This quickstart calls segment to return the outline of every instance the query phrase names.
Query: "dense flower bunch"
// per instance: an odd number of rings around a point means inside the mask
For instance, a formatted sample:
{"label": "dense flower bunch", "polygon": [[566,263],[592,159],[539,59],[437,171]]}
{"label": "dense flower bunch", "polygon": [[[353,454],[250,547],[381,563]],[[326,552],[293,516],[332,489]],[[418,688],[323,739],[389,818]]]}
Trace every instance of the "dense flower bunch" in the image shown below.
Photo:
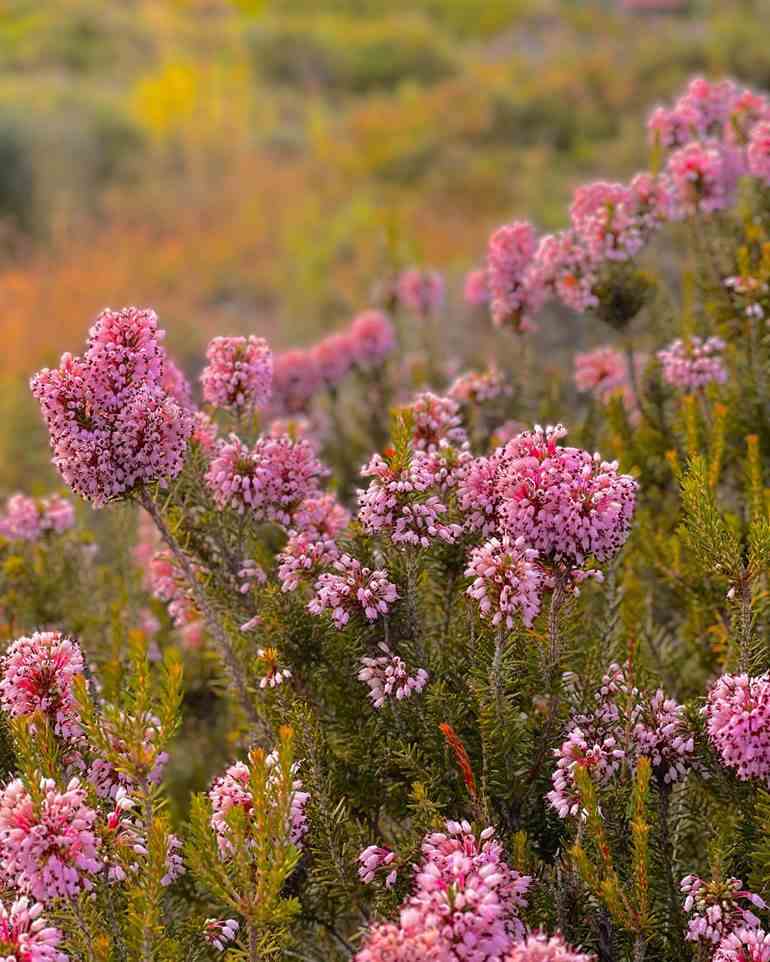
{"label": "dense flower bunch", "polygon": [[49,532],[60,534],[74,526],[75,520],[74,508],[70,502],[56,495],[51,495],[38,501],[19,492],[7,498],[4,512],[0,516],[0,536],[12,541],[36,541]]}
{"label": "dense flower bunch", "polygon": [[542,275],[533,260],[537,247],[537,241],[534,229],[529,223],[519,221],[499,228],[491,237],[489,243],[486,278],[488,284],[492,319],[498,327],[512,325],[514,330],[522,332],[532,329],[532,319],[542,306],[545,299],[545,289]]}
{"label": "dense flower bunch", "polygon": [[[239,807],[249,814],[253,807],[253,798],[251,792],[249,766],[242,762],[236,762],[214,781],[208,794],[212,809],[211,826],[216,834],[219,849],[224,857],[231,851],[231,844],[229,840],[230,828],[227,821],[227,815],[235,807]],[[307,830],[308,826],[305,810],[310,795],[303,791],[302,779],[294,778],[292,783],[290,823],[287,827],[291,843],[299,846]],[[272,769],[276,777],[280,777],[280,771],[277,764],[277,756],[273,752],[267,759],[268,768]],[[296,762],[292,767],[292,775],[296,774],[299,767]]]}
{"label": "dense flower bunch", "polygon": [[686,938],[692,942],[717,945],[728,936],[740,929],[758,929],[760,921],[746,905],[761,909],[768,908],[760,896],[744,889],[742,881],[736,878],[729,878],[723,881],[706,881],[696,875],[687,875],[681,882],[680,887],[685,896],[684,909],[689,916]]}
{"label": "dense flower bunch", "polygon": [[[362,851],[358,857],[359,867],[358,872],[361,880],[365,885],[373,882],[378,871],[390,867],[396,861],[396,853],[389,849],[382,846],[372,845]],[[397,877],[397,868],[393,868],[386,874],[385,885],[389,889],[395,884]]]}
{"label": "dense flower bunch", "polygon": [[0,900],[0,951],[3,962],[68,962],[68,956],[56,947],[63,941],[63,933],[55,927],[49,926],[42,914],[44,910],[43,904],[32,902],[26,897],[19,897],[8,907]]}
{"label": "dense flower bunch", "polygon": [[544,579],[542,570],[537,563],[538,551],[527,547],[523,536],[513,540],[506,534],[500,539],[494,538],[471,551],[465,575],[474,579],[466,593],[478,602],[482,618],[489,619],[494,626],[513,629],[518,615],[526,627],[530,626],[540,611]]}
{"label": "dense flower bunch", "polygon": [[481,372],[471,371],[458,376],[450,387],[447,393],[448,397],[462,404],[482,404],[511,393],[510,387],[507,385],[504,374],[494,365],[490,365],[487,369]]}
{"label": "dense flower bunch", "polygon": [[713,957],[713,962],[770,962],[770,934],[759,928],[740,928],[725,937],[719,945]]}
{"label": "dense flower bunch", "polygon": [[494,838],[494,830],[488,827],[476,837],[468,823],[448,821],[444,832],[435,832],[426,836],[422,845],[423,862],[415,869],[413,893],[401,907],[399,922],[377,925],[370,930],[365,944],[355,957],[357,962],[385,962],[397,959],[434,959],[440,962],[489,962],[504,956],[524,934],[524,927],[517,913],[526,905],[526,895],[532,880],[511,869],[504,860],[501,844]]}
{"label": "dense flower bunch", "polygon": [[663,377],[667,382],[678,389],[690,392],[701,389],[710,383],[724,383],[727,379],[727,372],[721,355],[726,345],[720,338],[712,337],[705,339],[693,335],[687,342],[677,339],[666,348],[657,353],[662,366]]}
{"label": "dense flower bunch", "polygon": [[464,443],[466,439],[457,401],[450,397],[442,397],[429,392],[422,392],[416,396],[413,402],[407,409],[412,418],[413,432],[412,442],[415,450],[430,450],[437,447],[443,442],[456,445]]}
{"label": "dense flower bunch", "polygon": [[443,277],[437,271],[423,270],[416,268],[411,268],[402,272],[398,279],[397,290],[399,302],[419,316],[425,317],[438,312],[443,305],[445,292]]}
{"label": "dense flower bunch", "polygon": [[611,346],[602,346],[591,351],[575,354],[575,383],[578,390],[592,393],[600,400],[604,401],[613,393],[626,387],[628,380],[628,370],[626,360],[620,352]]}
{"label": "dense flower bunch", "polygon": [[380,642],[378,647],[383,654],[372,657],[366,656],[361,658],[361,668],[357,677],[369,687],[369,696],[374,707],[378,709],[384,705],[387,699],[394,697],[398,700],[410,697],[412,693],[420,693],[430,679],[426,670],[419,668],[411,676],[403,659],[393,653],[385,642]]}
{"label": "dense flower bunch", "polygon": [[240,415],[265,406],[271,395],[273,362],[272,353],[265,340],[252,335],[248,337],[216,337],[209,343],[206,353],[208,363],[201,375],[204,399],[212,404]]}
{"label": "dense flower bunch", "polygon": [[517,943],[505,957],[505,962],[593,962],[596,956],[577,951],[569,947],[560,935],[556,935],[549,937],[543,933],[529,934],[522,942]]}
{"label": "dense flower bunch", "polygon": [[295,591],[303,581],[313,581],[322,570],[329,567],[339,558],[340,552],[334,540],[318,534],[301,531],[291,533],[284,548],[277,557],[278,565],[277,573],[283,592]]}
{"label": "dense flower bunch", "polygon": [[599,785],[606,785],[625,765],[634,766],[642,756],[649,758],[656,779],[662,784],[670,784],[684,779],[693,765],[694,736],[686,721],[683,707],[665,695],[660,689],[650,696],[629,684],[622,668],[613,663],[604,677],[602,685],[595,695],[595,707],[587,713],[575,715],[569,725],[566,738],[560,748],[553,750],[557,763],[552,779],[553,789],[546,797],[561,817],[576,816],[580,810],[580,801],[575,782],[575,769],[580,766]]}
{"label": "dense flower bunch", "polygon": [[53,780],[43,778],[40,782],[38,799],[33,798],[19,778],[7,784],[0,795],[0,850],[5,874],[20,892],[30,895],[42,904],[56,897],[67,898],[92,888],[95,875],[101,871],[104,864],[99,854],[100,840],[95,831],[97,812],[87,804],[85,792],[77,778],[72,779],[64,791],[60,791]]}
{"label": "dense flower bunch", "polygon": [[466,275],[464,285],[464,300],[470,305],[478,307],[489,303],[490,293],[488,279],[488,271],[484,268],[479,268],[471,271]]}
{"label": "dense flower bunch", "polygon": [[206,480],[218,507],[229,507],[240,513],[248,512],[255,521],[269,521],[291,527],[293,513],[305,499],[319,494],[319,480],[325,471],[308,441],[294,441],[286,435],[276,438],[262,436],[250,450],[236,435],[231,435],[228,441],[221,442],[206,474]]}
{"label": "dense flower bunch", "polygon": [[10,645],[0,663],[0,705],[12,718],[29,717],[39,712],[47,717],[56,735],[67,740],[76,740],[80,735],[80,723],[78,709],[73,690],[73,681],[84,673],[84,661],[79,645],[59,632],[37,632],[30,636],[22,636]]}
{"label": "dense flower bunch", "polygon": [[313,537],[334,539],[350,524],[351,515],[349,511],[339,503],[333,494],[324,493],[319,495],[306,498],[300,505],[294,514],[294,522],[298,531]]}
{"label": "dense flower bunch", "polygon": [[308,604],[308,609],[312,614],[319,615],[328,610],[336,626],[341,629],[346,625],[354,613],[362,614],[371,622],[388,613],[390,606],[399,598],[395,585],[390,582],[386,571],[379,569],[372,570],[344,552],[334,563],[333,567],[337,573],[325,572],[320,575],[315,584],[315,595]]}
{"label": "dense flower bunch", "polygon": [[757,778],[770,782],[770,678],[766,675],[752,677],[745,674],[733,675],[725,674],[714,683],[709,692],[704,710],[708,737],[725,766],[735,771],[738,777],[743,780]]}
{"label": "dense flower bunch", "polygon": [[193,415],[166,392],[162,385],[166,355],[160,343],[165,333],[158,329],[154,311],[128,308],[118,312],[105,310],[90,331],[86,353],[81,358],[65,354],[56,370],[44,369],[31,379],[32,392],[39,402],[49,432],[54,464],[67,484],[96,507],[127,494],[138,484],[175,477],[180,472],[193,424]]}

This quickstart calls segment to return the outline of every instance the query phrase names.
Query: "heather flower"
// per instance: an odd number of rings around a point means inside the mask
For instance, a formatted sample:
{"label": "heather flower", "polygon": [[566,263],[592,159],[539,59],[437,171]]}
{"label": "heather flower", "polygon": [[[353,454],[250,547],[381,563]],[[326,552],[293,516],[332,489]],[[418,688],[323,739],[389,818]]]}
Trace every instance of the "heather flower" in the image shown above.
{"label": "heather flower", "polygon": [[314,354],[310,351],[299,349],[293,349],[274,356],[273,363],[273,378],[272,383],[273,391],[272,406],[275,411],[287,415],[293,415],[305,412],[313,399],[323,387],[322,374]]}
{"label": "heather flower", "polygon": [[613,393],[627,384],[627,363],[622,354],[611,346],[603,346],[586,353],[575,354],[575,382],[578,390],[591,392],[600,400],[604,401]]}
{"label": "heather flower", "polygon": [[505,957],[504,962],[594,962],[596,955],[583,953],[570,948],[559,933],[550,937],[540,931],[528,935],[524,940],[514,945],[512,949]]}
{"label": "heather flower", "polygon": [[473,306],[480,306],[488,303],[490,298],[487,269],[484,268],[471,271],[466,275],[464,285],[464,300],[469,304]]}
{"label": "heather flower", "polygon": [[469,371],[457,377],[448,390],[447,396],[460,403],[482,404],[511,393],[511,389],[506,383],[504,374],[493,363],[483,372]]}
{"label": "heather flower", "polygon": [[315,584],[316,593],[307,606],[312,614],[319,615],[328,610],[337,628],[343,629],[354,613],[363,614],[370,622],[389,612],[389,606],[398,599],[397,589],[388,579],[387,572],[379,569],[372,570],[347,554],[343,554],[335,561],[333,566],[337,573],[322,573]]}
{"label": "heather flower", "polygon": [[397,341],[395,329],[388,315],[379,310],[369,309],[358,314],[353,320],[350,331],[353,347],[353,356],[356,364],[365,370],[379,367],[395,349]]}
{"label": "heather flower", "polygon": [[500,328],[510,324],[517,332],[524,332],[532,329],[532,320],[545,301],[546,292],[536,256],[538,248],[535,232],[531,224],[519,221],[499,228],[489,239],[487,266],[487,281],[489,289],[491,312],[494,324]]}
{"label": "heather flower", "polygon": [[539,277],[544,288],[552,289],[564,305],[580,313],[597,307],[599,303],[595,290],[598,280],[598,266],[582,239],[575,231],[567,230],[554,235],[548,235],[541,240],[536,256],[536,261],[539,266]]}
{"label": "heather flower", "polygon": [[404,270],[400,275],[398,281],[398,297],[401,303],[419,316],[425,317],[438,312],[443,305],[445,292],[443,277],[436,271],[423,271],[416,268]]}
{"label": "heather flower", "polygon": [[[390,867],[396,859],[396,853],[382,846],[370,845],[359,854],[357,860],[359,864],[358,874],[363,884],[371,884],[374,880],[378,871]],[[393,868],[388,872],[385,882],[386,888],[391,888],[395,883],[397,875],[397,869]]]}
{"label": "heather flower", "polygon": [[453,398],[439,396],[429,392],[422,392],[416,396],[414,402],[406,409],[412,414],[412,443],[415,450],[429,450],[437,446],[443,441],[456,445],[463,444],[467,439],[459,412],[459,405]]}
{"label": "heather flower", "polygon": [[486,536],[493,534],[497,529],[497,510],[500,500],[497,491],[499,460],[496,453],[489,457],[478,457],[463,465],[458,473],[457,490],[457,502],[464,519],[465,528],[470,531],[477,531]]}
{"label": "heather flower", "polygon": [[597,263],[604,261],[625,261],[634,257],[643,246],[645,238],[641,225],[636,218],[630,189],[623,184],[596,182],[577,188],[570,211],[571,219],[576,234],[584,244],[590,258]]}
{"label": "heather flower", "polygon": [[766,185],[770,185],[770,121],[766,120],[758,124],[752,129],[749,144],[747,150],[748,170],[751,175],[763,181]]}
{"label": "heather flower", "polygon": [[74,680],[83,674],[84,666],[83,656],[77,643],[57,631],[36,633],[18,639],[11,644],[0,662],[0,702],[4,711],[14,718],[30,717],[39,712],[47,717],[56,735],[67,740],[77,739],[81,733],[78,709],[73,689]]}
{"label": "heather flower", "polygon": [[286,544],[277,557],[278,565],[278,577],[283,592],[296,591],[301,582],[311,582],[319,575],[322,569],[330,567],[340,554],[335,542],[330,538],[317,535],[313,532],[300,531],[291,533]]}
{"label": "heather flower", "polygon": [[712,962],[770,962],[770,934],[759,928],[744,927],[738,929],[727,936],[721,941],[713,957]]}
{"label": "heather flower", "polygon": [[500,465],[495,490],[499,498],[498,516],[501,529],[513,538],[524,537],[527,543],[539,551],[542,560],[560,562],[579,567],[591,555],[601,562],[610,560],[620,549],[628,536],[635,506],[636,482],[630,476],[617,473],[617,462],[608,462],[581,449],[560,446],[558,442],[566,432],[562,425],[544,429],[537,425],[532,432],[524,432],[509,442],[499,454]]}
{"label": "heather flower", "polygon": [[323,381],[329,388],[334,388],[339,385],[354,365],[359,345],[357,340],[351,332],[333,334],[323,339],[312,349],[312,353]]}
{"label": "heather flower", "polygon": [[164,391],[184,408],[194,409],[191,386],[184,373],[170,357],[166,355],[164,359],[164,369],[160,383]]}
{"label": "heather flower", "polygon": [[[244,762],[236,762],[214,781],[208,793],[212,808],[211,825],[216,834],[220,852],[223,856],[228,854],[231,848],[229,840],[230,828],[227,822],[227,814],[235,807],[241,807],[247,814],[252,810],[253,804],[250,783],[250,768]],[[310,795],[302,790],[302,780],[293,777],[290,804],[289,822],[287,830],[291,844],[299,845],[307,830],[307,819],[304,811]],[[267,768],[272,772],[269,778],[279,778],[278,756],[273,752],[266,759]],[[299,771],[298,762],[292,766],[292,777]]]}
{"label": "heather flower", "polygon": [[317,496],[319,480],[325,470],[318,460],[312,447],[307,441],[292,441],[288,436],[260,438],[251,450],[232,434],[229,441],[221,443],[206,475],[206,479],[218,508],[228,507],[242,514],[248,511],[255,521],[270,521],[287,526],[291,526],[293,513],[307,497]]}
{"label": "heather flower", "polygon": [[698,213],[712,213],[730,206],[733,202],[739,173],[734,155],[720,143],[713,141],[698,142],[692,141],[673,153],[668,160],[666,170],[675,191],[677,207],[682,216]]}
{"label": "heather flower", "polygon": [[63,938],[62,932],[53,926],[49,926],[42,914],[44,909],[42,904],[31,902],[25,895],[10,903],[9,908],[0,900],[0,949],[2,962],[68,962],[69,956],[57,949]]}
{"label": "heather flower", "polygon": [[735,675],[724,674],[714,683],[709,691],[704,711],[709,740],[726,767],[733,769],[741,780],[756,778],[770,782],[770,679],[767,674],[755,678],[745,674]]}
{"label": "heather flower", "polygon": [[359,680],[366,683],[369,688],[369,696],[375,708],[380,709],[388,699],[394,697],[398,700],[410,697],[413,692],[420,693],[429,680],[428,672],[420,668],[410,675],[405,662],[398,656],[392,652],[386,643],[380,642],[377,646],[383,654],[373,657],[361,657],[361,668],[357,676]]}
{"label": "heather flower", "polygon": [[257,648],[257,657],[260,663],[261,676],[259,686],[262,689],[278,687],[292,676],[292,672],[288,667],[279,667],[278,652],[274,647]]}
{"label": "heather flower", "polygon": [[760,922],[747,905],[762,909],[768,908],[761,897],[745,889],[740,879],[734,878],[706,881],[696,875],[687,875],[680,883],[681,890],[685,896],[684,907],[685,913],[690,916],[687,927],[686,940],[711,946],[717,945],[738,929],[758,929]]}
{"label": "heather flower", "polygon": [[193,417],[193,428],[191,436],[191,441],[195,442],[207,455],[211,455],[215,450],[218,434],[218,427],[216,423],[206,412],[200,411],[195,411]]}
{"label": "heather flower", "polygon": [[138,385],[160,386],[164,374],[165,352],[160,343],[166,333],[158,328],[158,318],[153,310],[129,307],[118,311],[107,309],[100,314],[89,332],[86,354],[84,358],[90,369],[90,382],[95,403],[101,407],[117,410],[132,399]]}
{"label": "heather flower", "polygon": [[339,503],[333,494],[325,493],[304,499],[294,514],[294,524],[298,531],[307,534],[312,534],[317,537],[336,538],[349,524],[351,519],[350,512]]}
{"label": "heather flower", "polygon": [[248,337],[216,337],[209,343],[206,353],[208,363],[201,375],[204,399],[209,403],[241,415],[265,406],[270,399],[273,369],[272,353],[266,341],[253,335]]}
{"label": "heather flower", "polygon": [[477,601],[482,618],[489,620],[493,626],[513,629],[518,615],[526,627],[530,627],[540,610],[543,588],[543,572],[537,564],[538,551],[527,547],[523,537],[513,540],[505,534],[501,540],[494,538],[471,551],[465,576],[474,579],[466,593]]}
{"label": "heather flower", "polygon": [[511,869],[504,860],[501,844],[494,838],[494,830],[488,827],[477,836],[472,833],[469,823],[448,821],[445,832],[430,833],[422,842],[423,861],[415,870],[413,894],[402,904],[398,923],[376,926],[370,931],[366,942],[355,958],[357,962],[390,962],[397,959],[411,959],[466,962],[492,962],[505,956],[526,932],[518,914],[526,904],[526,894],[532,879]]}
{"label": "heather flower", "polygon": [[692,336],[686,341],[678,338],[666,348],[658,352],[658,357],[661,363],[663,376],[668,383],[677,388],[689,392],[701,389],[710,383],[724,383],[727,379],[727,372],[721,355],[726,345],[720,338],[712,337],[705,340],[697,336]]}
{"label": "heather flower", "polygon": [[240,924],[234,919],[219,920],[207,918],[204,923],[204,937],[208,943],[221,952],[226,948],[227,944],[235,939]]}
{"label": "heather flower", "polygon": [[191,649],[199,647],[203,630],[202,620],[193,600],[190,586],[187,582],[186,577],[180,570],[170,550],[164,549],[151,555],[149,561],[144,568],[146,585],[153,595],[167,605],[168,613],[174,625],[178,629],[186,647]]}
{"label": "heather flower", "polygon": [[12,879],[19,891],[43,902],[59,897],[67,898],[92,889],[94,875],[102,870],[103,864],[99,856],[99,840],[95,832],[96,812],[87,805],[85,792],[77,779],[73,779],[62,793],[52,780],[43,778],[40,782],[40,800],[34,800],[19,778],[7,784],[0,795],[0,854],[6,876]]}

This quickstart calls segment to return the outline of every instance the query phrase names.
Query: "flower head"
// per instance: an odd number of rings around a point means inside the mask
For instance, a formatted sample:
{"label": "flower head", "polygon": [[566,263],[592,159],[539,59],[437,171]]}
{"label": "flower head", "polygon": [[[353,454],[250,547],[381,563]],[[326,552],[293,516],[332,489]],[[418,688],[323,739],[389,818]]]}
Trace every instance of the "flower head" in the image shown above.
{"label": "flower head", "polygon": [[724,383],[727,379],[727,372],[721,355],[726,345],[719,337],[710,337],[706,339],[693,335],[686,341],[677,338],[665,349],[658,352],[664,379],[674,387],[689,392],[701,389],[710,383]]}
{"label": "flower head", "polygon": [[709,739],[725,766],[734,770],[740,779],[745,780],[756,778],[770,782],[770,679],[767,674],[755,677],[744,674],[735,675],[725,674],[713,684],[708,694],[704,711]]}
{"label": "flower head", "polygon": [[386,643],[380,642],[378,647],[383,654],[372,657],[361,657],[361,666],[357,678],[368,685],[370,698],[375,708],[380,709],[388,698],[394,697],[399,701],[421,691],[428,682],[428,673],[420,667],[411,675],[403,659],[392,652]]}
{"label": "flower head", "polygon": [[328,610],[337,628],[344,628],[353,613],[361,614],[371,622],[388,613],[390,607],[398,598],[397,588],[389,581],[386,571],[363,566],[360,561],[344,553],[333,564],[336,573],[322,573],[315,584],[315,595],[308,605],[308,610],[313,614],[319,615]]}
{"label": "flower head", "polygon": [[210,403],[238,414],[246,413],[265,406],[270,398],[272,381],[273,363],[272,353],[265,340],[252,335],[248,337],[216,337],[209,343],[206,353],[208,363],[201,375],[204,399]]}
{"label": "flower head", "polygon": [[356,364],[366,370],[379,367],[394,350],[397,342],[395,329],[388,315],[379,310],[369,309],[358,314],[353,320],[350,331],[353,355]]}
{"label": "flower head", "polygon": [[68,962],[68,956],[57,948],[63,939],[63,934],[59,929],[48,925],[42,914],[44,909],[42,904],[30,901],[26,896],[22,896],[7,906],[0,900],[0,958],[5,962]]}
{"label": "flower head", "polygon": [[466,593],[478,602],[481,615],[495,626],[504,626],[510,630],[514,627],[516,616],[520,617],[525,626],[530,626],[539,612],[544,584],[543,572],[537,563],[538,551],[528,548],[523,537],[514,540],[504,534],[501,540],[494,538],[471,551],[465,575],[474,579]]}

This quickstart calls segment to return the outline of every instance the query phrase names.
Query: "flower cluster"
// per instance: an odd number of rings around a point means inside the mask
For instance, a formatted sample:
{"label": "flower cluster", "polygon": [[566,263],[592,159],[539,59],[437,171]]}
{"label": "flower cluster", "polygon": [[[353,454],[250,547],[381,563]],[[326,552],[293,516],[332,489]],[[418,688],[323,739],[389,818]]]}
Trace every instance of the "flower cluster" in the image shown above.
{"label": "flower cluster", "polygon": [[412,442],[415,450],[430,450],[437,447],[443,442],[456,445],[463,444],[467,439],[460,415],[458,402],[451,397],[442,397],[429,392],[422,392],[416,396],[414,400],[406,409],[411,416],[413,433]]}
{"label": "flower cluster", "polygon": [[[229,840],[230,830],[227,819],[228,813],[235,807],[240,807],[248,814],[253,809],[253,799],[250,785],[251,773],[248,765],[242,762],[236,762],[214,781],[208,794],[212,809],[211,826],[216,834],[220,852],[226,856],[232,848]],[[307,819],[305,809],[310,795],[303,791],[302,780],[293,777],[290,805],[289,823],[286,827],[291,844],[299,845],[307,830]],[[271,777],[280,777],[277,753],[271,753],[266,760],[267,766],[271,771]],[[292,777],[298,770],[299,766],[296,762],[292,767]]]}
{"label": "flower cluster", "polygon": [[398,599],[397,588],[390,582],[386,571],[365,567],[356,559],[343,553],[332,565],[337,573],[326,572],[321,574],[315,583],[315,595],[308,604],[308,609],[312,614],[319,615],[328,610],[337,628],[343,629],[354,612],[362,614],[371,622],[388,613],[390,605]]}
{"label": "flower cluster", "polygon": [[0,663],[0,705],[13,718],[30,717],[39,712],[47,718],[57,736],[67,740],[76,740],[81,734],[79,714],[73,690],[73,680],[83,674],[84,664],[82,653],[78,644],[56,630],[21,637],[10,645]]}
{"label": "flower cluster", "polygon": [[533,260],[537,247],[537,238],[532,224],[518,221],[498,229],[489,240],[486,277],[488,286],[492,319],[498,327],[512,325],[515,330],[521,332],[532,329],[532,319],[542,306],[545,299],[545,290],[540,270]]}
{"label": "flower cluster", "polygon": [[339,557],[340,553],[333,539],[301,531],[291,533],[286,544],[277,557],[278,565],[277,573],[283,592],[296,591],[302,581],[313,581],[323,569],[331,566]]}
{"label": "flower cluster", "polygon": [[512,949],[505,957],[505,962],[594,962],[596,956],[576,951],[568,946],[561,935],[556,935],[549,937],[543,933],[535,933],[529,935],[522,941],[514,945]]}
{"label": "flower cluster", "polygon": [[204,937],[208,943],[221,952],[226,948],[227,944],[231,942],[235,939],[239,927],[239,923],[233,919],[220,920],[209,918],[204,921]]}
{"label": "flower cluster", "polygon": [[526,626],[530,626],[539,613],[543,587],[543,572],[537,563],[538,551],[527,547],[523,536],[513,540],[506,534],[500,539],[494,538],[471,551],[465,575],[474,579],[466,593],[478,602],[482,618],[488,619],[493,626],[513,629],[517,614]]}
{"label": "flower cluster", "polygon": [[518,912],[524,907],[531,879],[511,869],[504,860],[502,846],[494,837],[494,830],[488,827],[476,837],[468,823],[448,821],[444,832],[435,832],[426,836],[422,845],[423,861],[415,870],[413,894],[402,905],[398,922],[376,925],[370,931],[363,947],[355,957],[356,962],[388,962],[395,959],[430,959],[439,962],[489,962],[504,957],[525,934]]}
{"label": "flower cluster", "polygon": [[248,337],[216,337],[209,343],[206,353],[208,363],[201,375],[204,399],[214,405],[241,415],[265,406],[270,398],[272,382],[273,364],[272,353],[265,340],[252,335]]}
{"label": "flower cluster", "polygon": [[[394,862],[397,854],[391,850],[381,846],[371,845],[362,851],[358,857],[359,866],[358,873],[360,878],[364,884],[371,884],[374,880],[378,871],[385,868],[389,868]],[[385,881],[385,886],[390,889],[395,884],[397,877],[397,868],[393,867],[387,874]]]}
{"label": "flower cluster", "polygon": [[402,271],[398,279],[397,292],[399,301],[406,307],[418,316],[425,317],[438,312],[443,305],[445,292],[443,278],[438,272],[413,268]]}
{"label": "flower cluster", "polygon": [[369,696],[374,707],[378,709],[384,705],[387,699],[394,697],[398,700],[410,697],[412,693],[420,693],[430,679],[426,670],[419,668],[411,676],[402,658],[392,652],[385,642],[379,642],[378,647],[383,654],[373,657],[365,656],[361,658],[361,668],[357,677],[369,687]]}
{"label": "flower cluster", "polygon": [[721,355],[726,345],[720,338],[710,337],[705,340],[697,336],[693,336],[686,341],[678,338],[666,348],[658,352],[658,357],[661,363],[663,376],[668,383],[681,390],[692,392],[703,388],[710,383],[724,383],[727,379],[727,372]]}
{"label": "flower cluster", "polygon": [[738,929],[727,936],[721,941],[713,957],[712,962],[770,962],[770,934],[759,928],[748,928],[744,927]]}
{"label": "flower cluster", "polygon": [[82,358],[64,354],[57,370],[44,369],[32,378],[31,387],[49,431],[54,464],[67,484],[96,507],[127,494],[138,484],[175,477],[180,472],[193,424],[193,414],[163,389],[165,354],[160,343],[164,333],[158,329],[154,311],[127,308],[118,312],[105,310],[90,331],[87,348]]}
{"label": "flower cluster", "polygon": [[71,502],[56,495],[37,500],[17,492],[7,499],[4,512],[0,516],[0,536],[11,541],[36,541],[49,532],[60,534],[74,526],[75,522],[75,513]]}
{"label": "flower cluster", "polygon": [[759,927],[760,921],[746,905],[761,909],[768,908],[760,896],[744,889],[741,879],[731,878],[724,880],[706,881],[696,875],[687,875],[680,883],[681,890],[685,896],[684,907],[685,913],[690,916],[687,926],[686,940],[698,943],[717,945],[734,932],[740,929],[754,930]]}
{"label": "flower cluster", "polygon": [[292,441],[288,436],[259,438],[251,450],[235,435],[231,435],[228,441],[221,442],[206,474],[206,480],[217,505],[222,508],[228,507],[240,513],[248,512],[255,521],[268,521],[290,527],[293,513],[305,499],[319,494],[319,479],[326,472],[308,441]]}
{"label": "flower cluster", "polygon": [[48,925],[42,914],[44,908],[41,903],[32,902],[26,897],[19,897],[8,907],[0,900],[0,946],[3,962],[68,962],[69,957],[56,947],[63,941],[63,934],[59,929]]}
{"label": "flower cluster", "polygon": [[615,392],[626,387],[628,380],[628,369],[626,360],[622,354],[611,346],[602,346],[591,351],[575,354],[575,384],[579,391],[590,392],[603,402]]}
{"label": "flower cluster", "polygon": [[490,296],[488,277],[488,271],[484,268],[469,271],[465,278],[463,293],[464,293],[464,299],[468,304],[476,307],[485,305],[489,302]]}
{"label": "flower cluster", "polygon": [[4,873],[19,891],[43,903],[58,897],[67,898],[92,889],[94,876],[104,867],[99,854],[100,841],[95,831],[96,811],[87,804],[85,791],[75,777],[64,791],[60,791],[53,780],[42,778],[37,798],[33,798],[19,778],[7,784],[0,794],[0,851]]}
{"label": "flower cluster", "polygon": [[704,710],[709,740],[726,767],[734,770],[740,779],[745,780],[756,778],[770,782],[770,679],[767,674],[755,678],[744,674],[736,675],[724,674],[714,683],[709,692]]}
{"label": "flower cluster", "polygon": [[458,376],[447,391],[448,397],[462,404],[482,404],[512,393],[507,383],[504,374],[493,364],[482,372],[470,371]]}

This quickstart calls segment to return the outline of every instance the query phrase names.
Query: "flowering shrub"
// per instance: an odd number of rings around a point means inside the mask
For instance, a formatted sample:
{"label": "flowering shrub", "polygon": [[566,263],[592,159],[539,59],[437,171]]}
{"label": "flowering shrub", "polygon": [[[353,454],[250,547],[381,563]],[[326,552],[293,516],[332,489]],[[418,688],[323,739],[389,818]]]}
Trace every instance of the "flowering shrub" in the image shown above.
{"label": "flowering shrub", "polygon": [[[32,378],[60,478],[74,494],[104,510],[91,535],[62,496],[11,496],[0,517],[0,757],[0,957],[40,960],[354,958],[364,962],[620,962],[767,959],[770,879],[770,760],[767,582],[770,565],[770,338],[770,199],[767,192],[767,103],[732,83],[696,79],[672,108],[658,108],[649,120],[657,171],[578,187],[561,232],[542,237],[524,220],[501,226],[490,238],[487,262],[465,285],[471,327],[487,308],[501,350],[470,368],[445,355],[438,337],[453,287],[439,274],[416,266],[381,284],[385,299],[311,347],[275,353],[259,336],[213,339],[197,394],[167,354],[152,310],[105,311],[93,326],[84,353]],[[587,313],[602,346],[575,356],[575,388],[538,372],[528,333],[568,309]],[[652,276],[644,259],[667,232],[693,249],[686,277]]]}

